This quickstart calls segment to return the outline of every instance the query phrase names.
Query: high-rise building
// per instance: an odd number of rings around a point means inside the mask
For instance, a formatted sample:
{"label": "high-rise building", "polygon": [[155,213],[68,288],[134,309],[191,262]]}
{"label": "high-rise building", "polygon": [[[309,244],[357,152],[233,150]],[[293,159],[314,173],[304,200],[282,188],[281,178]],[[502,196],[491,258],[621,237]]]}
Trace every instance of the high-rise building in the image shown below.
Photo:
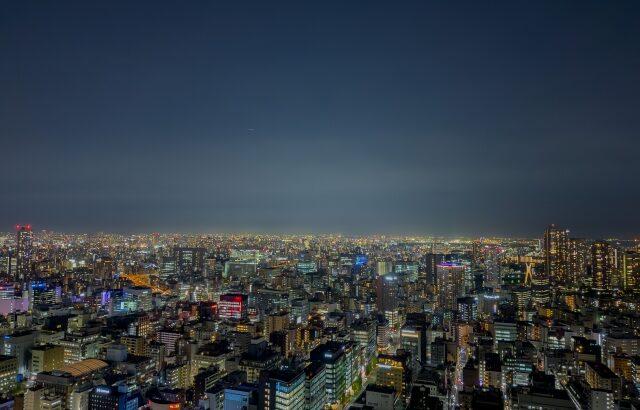
{"label": "high-rise building", "polygon": [[186,389],[190,387],[191,383],[191,366],[187,363],[174,363],[167,366],[165,370],[165,382],[168,387],[172,389]]}
{"label": "high-rise building", "polygon": [[593,243],[591,250],[591,262],[592,284],[595,289],[610,289],[612,281],[611,247],[608,242],[599,240]]}
{"label": "high-rise building", "polygon": [[92,332],[84,331],[76,333],[67,333],[63,339],[56,343],[64,347],[64,361],[66,365],[72,364],[87,359],[95,358],[98,356],[99,348],[99,340],[100,336],[99,332],[91,331]]}
{"label": "high-rise building", "polygon": [[406,262],[397,262],[394,266],[394,273],[403,273],[409,282],[413,282],[417,281],[419,273],[419,266],[417,262]]}
{"label": "high-rise building", "polygon": [[28,330],[24,331],[20,331],[7,335],[3,336],[2,354],[9,356],[13,356],[17,358],[18,368],[18,373],[27,376],[29,371],[29,360],[32,347],[34,346],[37,334],[35,331]]}
{"label": "high-rise building", "polygon": [[166,256],[161,259],[160,273],[159,275],[161,279],[165,280],[171,276],[175,275],[177,272],[177,267],[176,258],[172,256]]}
{"label": "high-rise building", "polygon": [[13,284],[0,284],[0,315],[6,315],[21,311],[25,312],[29,310],[29,292],[23,291],[21,295],[16,295],[16,290]]}
{"label": "high-rise building", "polygon": [[464,296],[465,290],[465,266],[451,262],[444,262],[437,265],[437,280],[438,298],[439,306],[444,309],[455,310],[457,307],[457,298]]}
{"label": "high-rise building", "polygon": [[377,277],[376,282],[376,294],[377,298],[376,301],[378,312],[388,312],[395,311],[398,306],[398,298],[399,278],[397,274],[389,273],[385,275]]}
{"label": "high-rise building", "polygon": [[243,410],[251,408],[257,408],[258,400],[257,401],[258,392],[256,387],[248,384],[242,384],[238,386],[226,388],[224,390],[224,401],[223,410]]}
{"label": "high-rise building", "polygon": [[235,293],[228,293],[220,296],[220,300],[218,306],[219,317],[222,319],[234,319],[239,320],[247,317],[247,295]]}
{"label": "high-rise building", "polygon": [[251,340],[247,352],[241,355],[239,363],[239,369],[247,373],[247,382],[252,383],[258,381],[260,376],[264,371],[276,369],[280,364],[282,356],[268,345],[267,341],[263,338],[256,338]]}
{"label": "high-rise building", "polygon": [[569,277],[573,283],[578,284],[583,283],[585,280],[590,257],[589,252],[589,246],[586,240],[581,238],[569,238]]}
{"label": "high-rise building", "polygon": [[24,403],[23,410],[63,410],[63,401],[61,396],[52,390],[41,386],[36,386],[27,390],[24,394]]}
{"label": "high-rise building", "polygon": [[591,388],[592,389],[606,390],[612,392],[617,399],[621,392],[621,380],[610,368],[603,364],[598,362],[587,362],[585,370],[585,379]]}
{"label": "high-rise building", "polygon": [[364,349],[365,363],[370,363],[376,355],[376,326],[377,322],[374,320],[361,319],[353,323],[350,327],[352,340],[360,344]]}
{"label": "high-rise building", "polygon": [[307,324],[308,320],[309,310],[309,301],[305,298],[296,298],[291,301],[290,311],[291,321],[296,324]]}
{"label": "high-rise building", "polygon": [[628,251],[623,253],[622,266],[623,287],[625,291],[635,293],[640,293],[640,252],[632,251]]}
{"label": "high-rise building", "polygon": [[305,383],[306,375],[304,369],[301,368],[296,370],[278,370],[266,372],[263,391],[264,395],[263,402],[263,408],[266,410],[301,410],[305,408]]}
{"label": "high-rise building", "polygon": [[152,310],[153,306],[152,289],[148,287],[142,286],[132,286],[124,288],[125,299],[131,302],[135,302],[135,306],[137,311],[146,312]]}
{"label": "high-rise building", "polygon": [[300,273],[305,274],[317,272],[317,264],[315,261],[311,260],[302,260],[297,263],[296,268]]}
{"label": "high-rise building", "polygon": [[173,354],[177,349],[177,344],[179,339],[180,341],[182,334],[176,331],[168,330],[162,330],[158,332],[157,341],[162,344],[166,347],[166,354]]}
{"label": "high-rise building", "polygon": [[408,323],[403,326],[400,331],[400,340],[402,348],[406,351],[410,353],[413,362],[412,366],[419,369],[419,365],[426,364],[426,324],[412,322],[414,323]]}
{"label": "high-rise building", "polygon": [[89,408],[97,410],[125,410],[138,408],[142,401],[139,393],[135,388],[131,389],[127,384],[123,384],[116,386],[99,385],[89,395]]}
{"label": "high-rise building", "polygon": [[19,280],[23,280],[28,278],[31,272],[32,248],[33,243],[31,225],[16,225],[17,232],[16,237],[16,258],[17,262],[15,279]]}
{"label": "high-rise building", "polygon": [[107,282],[111,280],[114,276],[116,272],[117,268],[117,264],[112,258],[107,256],[104,256],[97,259],[94,266],[93,271],[94,277],[103,281],[103,282]]}
{"label": "high-rise building", "polygon": [[517,326],[515,322],[506,321],[494,322],[494,341],[496,345],[500,342],[516,342],[518,335]]}
{"label": "high-rise building", "polygon": [[476,298],[469,296],[465,296],[467,297],[458,298],[457,303],[457,308],[459,317],[462,322],[466,322],[473,321],[477,320],[478,314],[478,304]]}
{"label": "high-rise building", "polygon": [[393,264],[391,261],[381,260],[376,263],[376,276],[382,276],[392,272],[393,270]]}
{"label": "high-rise building", "polygon": [[35,281],[30,283],[29,290],[29,296],[32,306],[48,306],[58,304],[62,302],[62,290],[60,286],[55,286],[43,281]]}
{"label": "high-rise building", "polygon": [[543,243],[545,260],[546,272],[547,276],[552,283],[565,285],[571,283],[571,279],[569,273],[569,246],[568,231],[560,228],[552,224],[545,230]]}
{"label": "high-rise building", "polygon": [[0,355],[0,393],[6,394],[12,391],[16,387],[16,383],[18,372],[19,367],[18,358],[12,355]]}
{"label": "high-rise building", "polygon": [[518,286],[512,290],[513,301],[518,313],[521,314],[527,309],[529,304],[531,300],[531,289],[527,287],[522,286]]}
{"label": "high-rise building", "polygon": [[431,285],[436,285],[437,279],[437,266],[445,261],[445,254],[429,253],[425,255],[425,276],[426,284]]}
{"label": "high-rise building", "polygon": [[146,352],[145,340],[144,337],[138,336],[125,335],[120,337],[120,343],[126,347],[128,353],[140,356],[144,356]]}
{"label": "high-rise building", "polygon": [[52,345],[42,345],[31,348],[31,373],[36,374],[45,371],[51,371],[62,368],[64,364],[64,349],[62,346]]}
{"label": "high-rise building", "polygon": [[204,272],[204,262],[206,249],[202,248],[175,248],[175,255],[177,271],[180,274],[189,274],[195,272]]}
{"label": "high-rise building", "polygon": [[550,284],[549,278],[545,269],[531,267],[531,285],[532,289],[531,294],[531,300],[534,306],[543,306],[549,303],[551,299]]}
{"label": "high-rise building", "polygon": [[324,407],[326,396],[326,374],[325,365],[321,362],[317,361],[315,362],[311,362],[305,369],[306,378],[305,383],[305,409],[312,410],[322,410]]}
{"label": "high-rise building", "polygon": [[376,383],[383,386],[394,388],[398,395],[405,401],[411,389],[412,371],[410,365],[411,356],[410,353],[400,348],[395,355],[381,354],[378,357]]}
{"label": "high-rise building", "polygon": [[282,311],[283,312],[273,313],[266,316],[264,335],[265,337],[269,337],[270,334],[274,332],[281,331],[287,328],[289,324],[289,316],[288,312]]}
{"label": "high-rise building", "polygon": [[338,403],[343,397],[346,391],[348,382],[347,367],[348,364],[345,352],[345,345],[337,342],[328,342],[319,346],[312,351],[310,355],[312,361],[318,361],[324,363],[326,374],[326,403]]}

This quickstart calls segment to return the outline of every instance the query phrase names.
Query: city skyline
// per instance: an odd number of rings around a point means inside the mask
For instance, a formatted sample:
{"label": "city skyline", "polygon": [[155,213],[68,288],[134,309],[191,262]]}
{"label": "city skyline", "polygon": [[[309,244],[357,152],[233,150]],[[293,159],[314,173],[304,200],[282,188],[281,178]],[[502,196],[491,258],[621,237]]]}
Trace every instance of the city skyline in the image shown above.
{"label": "city skyline", "polygon": [[635,175],[640,151],[638,109],[640,58],[640,5],[636,2],[494,2],[490,4],[410,2],[324,2],[320,4],[244,2],[230,4],[114,1],[107,6],[96,2],[45,3],[26,1],[3,5],[0,74],[0,129],[5,155],[0,163],[3,199],[0,203],[0,226],[11,226],[19,221],[63,231],[227,231],[380,233],[537,236],[540,227],[555,221],[587,237],[637,236],[640,195]]}
{"label": "city skyline", "polygon": [[[52,229],[47,227],[34,226],[30,223],[21,223],[13,225],[13,230],[0,229],[0,234],[13,235],[25,226],[34,232],[49,232],[61,234],[76,235],[150,235],[158,234],[163,235],[204,236],[288,236],[297,237],[314,236],[323,237],[332,236],[350,238],[371,238],[375,237],[386,238],[405,238],[451,240],[509,239],[520,240],[537,240],[544,241],[546,231],[538,229],[538,233],[527,236],[523,235],[496,234],[492,235],[479,233],[452,235],[444,235],[432,233],[397,233],[381,232],[359,233],[349,233],[334,231],[292,231],[288,232],[280,231],[203,230],[199,231],[175,231],[151,230],[143,231],[123,230],[119,231],[95,230],[80,231]],[[631,242],[640,240],[637,236],[624,237],[615,235],[595,236],[582,235],[564,226],[551,223],[545,227],[556,227],[567,232],[568,237],[595,240],[617,241]]]}

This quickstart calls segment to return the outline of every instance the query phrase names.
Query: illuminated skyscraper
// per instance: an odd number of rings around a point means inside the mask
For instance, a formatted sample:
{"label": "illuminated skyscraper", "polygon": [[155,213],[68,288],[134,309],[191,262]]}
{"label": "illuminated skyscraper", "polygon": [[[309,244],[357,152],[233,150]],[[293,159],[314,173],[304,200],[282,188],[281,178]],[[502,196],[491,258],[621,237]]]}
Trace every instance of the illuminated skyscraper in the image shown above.
{"label": "illuminated skyscraper", "polygon": [[458,298],[457,303],[457,308],[460,320],[466,322],[477,320],[478,314],[477,310],[478,306],[477,300],[473,297],[468,296],[464,297]]}
{"label": "illuminated skyscraper", "polygon": [[612,275],[611,252],[611,247],[609,243],[605,241],[597,241],[592,245],[591,252],[592,286],[597,289],[610,289],[611,285]]}
{"label": "illuminated skyscraper", "polygon": [[457,302],[458,298],[464,296],[465,288],[465,266],[454,263],[441,263],[436,266],[437,276],[437,283],[439,306],[442,308],[453,310],[457,309]]}
{"label": "illuminated skyscraper", "polygon": [[443,254],[429,253],[425,255],[425,269],[426,283],[429,285],[435,285],[437,281],[437,265],[445,261],[445,255]]}
{"label": "illuminated skyscraper", "polygon": [[220,299],[218,306],[219,317],[222,319],[234,319],[239,320],[247,317],[247,295],[234,293],[220,295]]}
{"label": "illuminated skyscraper", "polygon": [[389,273],[378,277],[376,286],[377,306],[378,311],[381,312],[394,311],[398,306],[398,295],[399,279],[396,274]]}
{"label": "illuminated skyscraper", "polygon": [[404,402],[408,395],[412,379],[411,358],[410,353],[400,348],[395,355],[385,354],[378,355],[377,371],[376,376],[376,383],[380,385],[394,388]]}
{"label": "illuminated skyscraper", "polygon": [[552,224],[545,230],[543,243],[547,277],[554,284],[571,284],[571,279],[569,273],[569,249],[568,230],[561,229]]}
{"label": "illuminated skyscraper", "polygon": [[267,380],[263,384],[263,393],[264,409],[273,410],[297,410],[305,408],[305,386],[306,374],[303,368],[294,370],[275,370],[267,372],[261,376]]}
{"label": "illuminated skyscraper", "polygon": [[626,292],[640,293],[640,253],[635,251],[628,251],[623,254],[622,266],[623,286]]}
{"label": "illuminated skyscraper", "polygon": [[389,273],[385,275],[377,277],[376,282],[376,305],[378,312],[382,313],[389,321],[391,326],[394,327],[398,324],[398,317],[399,291],[400,283],[399,276],[394,273]]}
{"label": "illuminated skyscraper", "polygon": [[531,300],[534,306],[543,306],[550,302],[551,297],[550,288],[549,277],[547,276],[546,269],[539,269],[532,267],[531,274],[531,283],[532,287]]}
{"label": "illuminated skyscraper", "polygon": [[382,260],[377,262],[376,267],[376,275],[378,276],[382,276],[393,271],[393,262],[389,261]]}
{"label": "illuminated skyscraper", "polygon": [[586,275],[589,258],[589,247],[587,241],[581,238],[570,238],[568,246],[569,252],[569,276],[571,281],[577,284],[584,281]]}
{"label": "illuminated skyscraper", "polygon": [[204,262],[206,249],[200,248],[176,248],[175,252],[177,272],[180,274],[189,274],[195,272],[204,272]]}
{"label": "illuminated skyscraper", "polygon": [[99,279],[104,282],[110,281],[114,276],[117,270],[117,263],[110,257],[106,256],[102,256],[95,261],[93,273],[95,278]]}
{"label": "illuminated skyscraper", "polygon": [[165,280],[171,276],[175,275],[177,271],[177,267],[176,258],[172,256],[166,256],[161,258],[160,275],[161,280]]}
{"label": "illuminated skyscraper", "polygon": [[19,224],[17,227],[16,248],[16,255],[17,263],[15,276],[17,280],[23,280],[29,276],[31,270],[32,248],[32,233],[30,224],[21,226]]}

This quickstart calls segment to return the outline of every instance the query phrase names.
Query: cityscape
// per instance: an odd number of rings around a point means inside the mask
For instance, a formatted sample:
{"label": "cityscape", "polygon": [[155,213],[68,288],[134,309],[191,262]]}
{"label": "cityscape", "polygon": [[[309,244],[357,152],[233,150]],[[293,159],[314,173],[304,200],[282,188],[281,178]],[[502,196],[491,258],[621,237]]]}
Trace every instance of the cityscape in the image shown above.
{"label": "cityscape", "polygon": [[4,408],[45,409],[422,409],[604,409],[635,408],[640,384],[640,341],[638,315],[640,288],[640,243],[636,240],[596,240],[572,237],[565,228],[550,224],[538,238],[464,238],[310,235],[67,234],[38,230],[30,225],[15,225],[15,231],[0,236],[0,308],[2,332],[0,386]]}
{"label": "cityscape", "polygon": [[319,0],[0,0],[0,410],[640,410],[640,0]]}

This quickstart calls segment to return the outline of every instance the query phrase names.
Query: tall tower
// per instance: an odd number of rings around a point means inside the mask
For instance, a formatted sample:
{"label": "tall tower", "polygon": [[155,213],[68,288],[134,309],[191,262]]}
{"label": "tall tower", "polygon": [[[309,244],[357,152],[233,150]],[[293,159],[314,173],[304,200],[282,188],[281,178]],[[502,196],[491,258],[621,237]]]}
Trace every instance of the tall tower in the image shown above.
{"label": "tall tower", "polygon": [[398,275],[394,273],[389,273],[382,276],[378,276],[376,280],[376,304],[378,312],[382,314],[386,319],[391,327],[396,328],[399,324],[398,306],[399,302],[399,298],[398,298],[400,283]]}
{"label": "tall tower", "polygon": [[376,277],[376,300],[377,308],[380,313],[388,312],[396,310],[398,306],[398,294],[399,280],[398,275],[391,273],[385,275]]}
{"label": "tall tower", "polygon": [[581,238],[569,238],[569,276],[571,281],[577,284],[583,282],[586,275],[589,258],[589,247],[587,241]]}
{"label": "tall tower", "polygon": [[532,267],[530,271],[528,269],[528,274],[530,278],[531,282],[532,292],[532,297],[531,299],[534,306],[544,306],[548,304],[551,300],[551,294],[549,281],[549,277],[547,276],[546,271]]}
{"label": "tall tower", "polygon": [[454,263],[446,263],[444,262],[437,265],[437,280],[438,298],[439,306],[446,309],[455,310],[457,307],[457,299],[465,295],[465,266]]}
{"label": "tall tower", "polygon": [[544,237],[544,252],[546,268],[546,273],[549,279],[552,284],[568,284],[572,282],[569,274],[569,248],[568,231],[564,229],[559,228],[552,224],[545,230]]}
{"label": "tall tower", "polygon": [[623,286],[625,291],[637,294],[640,293],[640,253],[635,251],[626,251],[623,255],[622,271],[623,273]]}
{"label": "tall tower", "polygon": [[431,253],[427,253],[424,258],[425,262],[425,277],[427,285],[437,285],[437,265],[445,261],[445,255],[432,252]]}
{"label": "tall tower", "polygon": [[605,241],[597,241],[592,244],[591,253],[592,284],[595,289],[610,289],[612,277],[612,267],[610,253],[611,255],[611,247],[609,243]]}
{"label": "tall tower", "polygon": [[16,225],[17,232],[16,241],[16,274],[15,276],[16,280],[23,280],[29,277],[31,270],[32,248],[32,231],[30,225]]}

